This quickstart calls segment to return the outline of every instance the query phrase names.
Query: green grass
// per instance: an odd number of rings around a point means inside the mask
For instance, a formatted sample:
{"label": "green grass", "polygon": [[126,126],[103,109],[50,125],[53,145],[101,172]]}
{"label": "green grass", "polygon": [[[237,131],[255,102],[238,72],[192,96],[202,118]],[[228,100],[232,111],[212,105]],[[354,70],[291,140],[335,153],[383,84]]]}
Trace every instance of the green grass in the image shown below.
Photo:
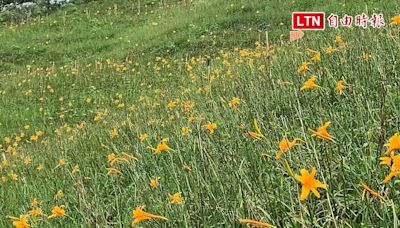
{"label": "green grass", "polygon": [[[45,17],[32,19],[24,24],[7,24],[0,27],[0,138],[11,137],[11,143],[3,142],[0,172],[4,182],[0,182],[0,227],[12,226],[6,215],[17,216],[28,213],[33,197],[41,200],[40,207],[47,216],[54,205],[65,205],[66,216],[62,218],[30,217],[31,227],[128,227],[132,220],[132,212],[137,206],[146,205],[144,210],[167,217],[169,221],[150,221],[139,223],[144,227],[246,227],[237,220],[247,218],[264,221],[280,227],[396,227],[399,208],[398,177],[383,185],[388,168],[379,164],[379,157],[384,155],[383,143],[400,130],[399,27],[389,25],[382,29],[328,29],[322,32],[307,32],[303,39],[294,43],[287,42],[291,11],[320,11],[350,14],[384,12],[387,24],[392,16],[400,14],[400,6],[394,0],[383,3],[356,1],[310,1],[282,3],[278,1],[200,0],[189,4],[179,1],[168,1],[168,7],[157,2],[142,7],[138,16],[137,1],[97,1],[65,7]],[[320,190],[320,200],[311,194],[304,202],[299,200],[301,186],[285,169],[285,159],[296,174],[302,169],[318,168],[316,178],[329,185],[327,190]],[[108,175],[106,168],[111,167],[106,157],[113,152],[119,157],[124,151],[136,157],[137,161],[121,162],[114,164],[123,174]],[[333,122],[327,130],[336,138],[335,143],[326,142],[311,136],[308,128],[316,129],[327,121]],[[275,159],[278,143],[286,135],[288,139],[301,138],[301,144],[286,152],[280,160]],[[301,63],[310,60],[307,48],[321,52],[321,61],[310,65],[310,70],[305,75],[295,73]],[[265,34],[256,30],[263,21],[269,24],[270,54],[266,55]],[[153,154],[149,147],[155,147],[163,138],[167,138],[171,151]],[[312,75],[316,75],[319,89],[299,91],[300,87]],[[247,132],[255,130],[252,123],[255,117],[265,138],[256,140],[247,136]],[[360,181],[385,196],[381,201],[362,192]],[[168,194],[182,192],[183,204],[176,205],[169,203]],[[336,92],[336,82],[345,79],[346,87],[342,96]],[[203,126],[213,121],[218,125],[215,134],[209,134]],[[235,110],[228,103],[235,96],[242,100]],[[150,180],[160,176],[160,185],[154,189],[149,186]],[[39,130],[45,132],[36,143],[29,138]],[[17,145],[11,145],[22,131],[25,135]],[[336,34],[342,36],[345,48],[335,41]],[[191,110],[184,110],[185,101],[195,104]],[[181,127],[190,127],[190,134],[183,136]],[[339,50],[329,54],[323,49],[330,46]],[[143,133],[148,133],[148,139],[142,142],[138,136]],[[117,128],[120,134],[113,139],[110,132]],[[61,199],[54,198],[59,189],[65,194]],[[99,112],[107,114],[100,120],[94,121]],[[79,165],[80,172],[71,174],[74,165]],[[66,165],[57,166],[59,159],[66,159]],[[177,107],[166,106],[171,101],[177,101]],[[190,165],[191,172],[182,168],[183,164]],[[257,40],[263,44],[259,49],[254,46]],[[13,173],[18,175],[18,181],[10,179]],[[81,122],[86,123],[82,129],[76,127]],[[28,164],[23,163],[28,157],[32,161]],[[366,54],[371,55],[367,60],[361,57]],[[241,55],[246,48],[248,56]],[[207,65],[207,55],[212,63]],[[188,64],[194,68],[187,71]]]}

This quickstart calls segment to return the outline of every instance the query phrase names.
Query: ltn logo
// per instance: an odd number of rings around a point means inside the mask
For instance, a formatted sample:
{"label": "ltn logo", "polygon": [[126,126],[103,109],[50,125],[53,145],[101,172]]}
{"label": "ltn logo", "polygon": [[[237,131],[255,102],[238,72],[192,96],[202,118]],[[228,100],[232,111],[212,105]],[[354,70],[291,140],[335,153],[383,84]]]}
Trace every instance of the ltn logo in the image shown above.
{"label": "ltn logo", "polygon": [[323,12],[293,12],[292,15],[292,29],[295,30],[324,30],[325,28],[325,13]]}

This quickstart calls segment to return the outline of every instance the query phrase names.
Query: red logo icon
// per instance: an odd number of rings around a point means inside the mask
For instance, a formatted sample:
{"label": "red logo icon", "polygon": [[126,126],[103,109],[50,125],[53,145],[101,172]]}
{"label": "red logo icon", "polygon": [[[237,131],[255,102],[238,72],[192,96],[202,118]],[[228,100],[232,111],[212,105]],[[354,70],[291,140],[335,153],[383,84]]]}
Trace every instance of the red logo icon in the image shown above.
{"label": "red logo icon", "polygon": [[292,29],[295,30],[324,30],[325,28],[325,13],[323,12],[293,12],[292,15]]}

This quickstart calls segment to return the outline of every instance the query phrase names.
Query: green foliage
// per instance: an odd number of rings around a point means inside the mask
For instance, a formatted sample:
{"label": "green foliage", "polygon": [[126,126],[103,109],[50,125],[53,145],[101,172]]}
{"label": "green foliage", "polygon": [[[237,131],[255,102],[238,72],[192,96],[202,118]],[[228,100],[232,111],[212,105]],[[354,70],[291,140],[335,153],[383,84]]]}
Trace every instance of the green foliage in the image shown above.
{"label": "green foliage", "polygon": [[[0,201],[0,227],[8,227],[12,222],[7,216],[18,216],[32,209],[31,200],[38,197],[42,211],[48,215],[54,205],[65,205],[66,216],[62,218],[29,217],[32,227],[128,227],[132,220],[132,212],[138,205],[145,205],[147,211],[168,217],[169,221],[145,221],[142,227],[240,227],[239,218],[257,219],[282,227],[391,227],[397,223],[398,199],[398,176],[386,185],[381,182],[388,173],[388,167],[379,165],[379,157],[385,153],[380,144],[399,131],[400,80],[398,76],[400,52],[399,28],[389,25],[382,29],[328,29],[322,32],[306,32],[305,38],[289,44],[290,12],[298,10],[306,11],[345,12],[353,15],[364,11],[383,12],[387,21],[400,11],[397,2],[355,1],[291,1],[285,4],[280,1],[203,0],[193,1],[142,1],[118,1],[104,0],[66,6],[47,14],[18,23],[6,22],[0,29]],[[311,195],[302,203],[298,198],[302,187],[287,173],[284,158],[297,175],[303,169],[317,168],[316,178],[328,184],[328,189],[320,191],[321,199]],[[328,131],[337,139],[335,143],[326,142],[311,136],[308,128],[316,129],[327,121],[333,122]],[[284,137],[301,139],[301,144],[286,152],[280,160],[275,159],[279,141]],[[312,57],[307,48],[321,53],[321,61],[309,65],[310,69],[306,74],[296,74],[298,66]],[[107,157],[112,153],[123,157],[123,151],[139,159],[110,164]],[[298,91],[311,74],[317,76],[318,89]],[[257,141],[246,134],[254,130],[253,118],[257,120],[265,137]],[[154,154],[150,148],[155,146],[167,137],[171,151]],[[384,196],[384,201],[374,198],[359,187],[361,181]],[[174,205],[169,202],[167,195],[182,191],[183,205]],[[345,79],[346,87],[341,97],[336,90],[336,82]],[[209,134],[204,126],[210,121],[218,124],[214,134]],[[160,176],[160,186],[155,189],[150,187],[149,180]],[[108,167],[119,168],[121,175],[107,175]],[[241,99],[236,109],[228,105],[235,96]],[[265,31],[259,31],[261,25],[268,30],[269,48],[267,53]],[[45,133],[36,141],[30,138],[40,131]],[[54,197],[59,189],[65,194],[60,200]],[[25,134],[17,146],[13,145],[21,133]],[[138,136],[147,132],[148,138],[142,142]],[[182,134],[182,127],[189,127],[189,135]],[[384,132],[380,127],[384,107]],[[118,137],[110,137],[113,129],[118,130]],[[342,36],[343,42],[334,41],[337,35]],[[331,46],[335,51],[329,54],[325,49]],[[77,164],[81,172],[71,173]],[[176,107],[167,106],[172,101],[178,102]],[[191,167],[191,172],[181,167],[185,164]],[[59,159],[65,159],[65,165],[59,165]],[[13,174],[18,175],[18,180],[12,180]]]}

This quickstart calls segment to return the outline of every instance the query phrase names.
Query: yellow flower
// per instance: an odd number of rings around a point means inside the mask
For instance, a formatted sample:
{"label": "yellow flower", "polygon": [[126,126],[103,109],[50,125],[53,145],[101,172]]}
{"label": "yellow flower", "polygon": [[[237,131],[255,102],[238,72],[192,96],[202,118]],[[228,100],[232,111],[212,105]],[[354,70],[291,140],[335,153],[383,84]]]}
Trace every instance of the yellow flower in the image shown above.
{"label": "yellow flower", "polygon": [[337,50],[335,49],[330,46],[325,48],[324,47],[324,51],[329,54]]}
{"label": "yellow flower", "polygon": [[114,138],[118,136],[119,134],[118,129],[113,129],[111,132],[111,138]]}
{"label": "yellow flower", "polygon": [[397,133],[393,135],[384,146],[388,148],[386,153],[389,154],[393,151],[398,150],[400,150],[400,134]]}
{"label": "yellow flower", "polygon": [[152,188],[156,188],[159,184],[160,177],[156,177],[156,178],[150,180],[150,185]]}
{"label": "yellow flower", "polygon": [[217,130],[217,124],[215,123],[210,122],[204,126],[209,132],[211,134],[213,134],[215,130],[216,128]]}
{"label": "yellow flower", "polygon": [[25,165],[29,165],[31,163],[32,159],[28,156],[23,159],[23,162]]}
{"label": "yellow flower", "polygon": [[35,142],[33,141],[37,141],[39,137],[37,135],[33,135],[30,137],[30,141]]}
{"label": "yellow flower", "polygon": [[307,62],[303,62],[297,70],[297,72],[298,74],[308,72],[306,71],[310,68],[308,68],[308,64]]}
{"label": "yellow flower", "polygon": [[137,207],[132,213],[132,216],[134,220],[132,222],[132,226],[142,221],[153,219],[168,220],[168,219],[162,216],[156,215],[143,211],[144,206],[139,206],[141,207]]}
{"label": "yellow flower", "polygon": [[9,144],[11,142],[11,138],[9,137],[4,137],[4,139],[3,139],[6,144]]}
{"label": "yellow flower", "polygon": [[182,127],[181,130],[183,135],[187,135],[191,132],[190,131],[189,127]]}
{"label": "yellow flower", "polygon": [[319,86],[316,84],[315,85],[316,75],[315,77],[314,75],[310,77],[303,85],[300,89],[301,91],[305,89],[309,89],[321,87]]}
{"label": "yellow flower", "polygon": [[300,144],[297,142],[301,140],[297,138],[293,139],[293,141],[290,141],[284,138],[279,142],[279,146],[280,150],[276,153],[276,159],[279,159],[282,155],[283,153],[288,151],[289,150],[293,147]]}
{"label": "yellow flower", "polygon": [[312,136],[315,136],[321,139],[328,140],[334,142],[334,137],[328,133],[327,128],[327,127],[332,123],[328,121],[322,126],[317,130],[319,131],[315,131],[311,129],[308,130],[312,132]]}
{"label": "yellow flower", "polygon": [[[126,158],[122,157],[115,157],[117,156],[113,153],[112,153],[108,155],[108,161],[111,165],[115,165],[113,164],[120,161],[129,161]],[[136,158],[132,156],[131,155],[132,159],[136,159]]]}
{"label": "yellow flower", "polygon": [[42,210],[39,208],[35,208],[31,210],[28,212],[28,215],[32,215],[37,216],[42,214]]}
{"label": "yellow flower", "polygon": [[177,102],[175,101],[169,101],[167,105],[168,108],[172,108],[177,106]]}
{"label": "yellow flower", "polygon": [[39,203],[40,202],[36,199],[38,198],[34,198],[31,203],[31,205],[33,208],[38,207]]}
{"label": "yellow flower", "polygon": [[30,226],[28,222],[27,215],[22,215],[18,218],[17,218],[9,216],[13,221],[12,223],[15,228],[29,228]]}
{"label": "yellow flower", "polygon": [[391,157],[383,156],[385,157],[381,157],[378,159],[382,162],[379,163],[382,165],[386,165],[391,166],[392,162],[392,158]]}
{"label": "yellow flower", "polygon": [[398,15],[391,18],[391,24],[397,25],[400,24],[400,15]]}
{"label": "yellow flower", "polygon": [[75,165],[72,170],[71,173],[74,174],[80,172],[79,166],[77,165]]}
{"label": "yellow flower", "polygon": [[242,223],[250,224],[251,225],[261,227],[276,227],[270,224],[254,220],[248,219],[239,219],[239,222]]}
{"label": "yellow flower", "polygon": [[340,43],[344,41],[343,40],[341,36],[340,35],[336,35],[335,37],[335,41],[336,43]]}
{"label": "yellow flower", "polygon": [[316,190],[319,188],[327,189],[327,185],[322,183],[314,178],[316,173],[316,170],[313,166],[311,173],[304,169],[301,169],[300,174],[301,172],[301,176],[297,175],[295,175],[295,179],[301,183],[302,185],[302,192],[301,190],[300,200],[302,200],[306,199],[310,192],[310,191],[318,198],[320,198],[320,193]]}
{"label": "yellow flower", "polygon": [[48,215],[48,218],[61,217],[65,216],[65,211],[64,207],[66,206],[63,205],[59,206],[55,205],[57,206],[54,206],[51,212],[52,213],[49,217]]}
{"label": "yellow flower", "polygon": [[240,98],[236,97],[233,97],[231,101],[229,101],[229,106],[233,108],[236,108],[237,105],[240,104],[240,100],[241,102]]}
{"label": "yellow flower", "polygon": [[344,87],[345,89],[345,84],[344,80],[340,80],[337,82],[336,89],[338,91],[339,95],[342,95],[343,93]]}
{"label": "yellow flower", "polygon": [[143,133],[139,135],[140,142],[141,141],[145,141],[146,140],[148,136],[147,133]]}
{"label": "yellow flower", "polygon": [[18,175],[14,173],[11,173],[10,176],[13,181],[17,181],[18,179]]}
{"label": "yellow flower", "polygon": [[383,183],[387,184],[386,183],[390,182],[390,181],[392,178],[400,175],[400,171],[399,170],[395,171],[393,171],[391,170],[390,172],[385,178],[383,182]]}
{"label": "yellow flower", "polygon": [[315,63],[316,62],[320,61],[321,59],[321,54],[320,53],[316,53],[311,59],[311,61]]}
{"label": "yellow flower", "polygon": [[84,127],[85,122],[80,122],[77,126],[78,129],[83,129]]}
{"label": "yellow flower", "polygon": [[176,193],[172,195],[169,195],[169,199],[171,203],[177,204],[181,204],[182,202],[182,200],[181,193],[179,192]]}
{"label": "yellow flower", "polygon": [[63,194],[62,190],[59,190],[56,195],[56,197],[59,201],[63,196]]}
{"label": "yellow flower", "polygon": [[171,149],[168,145],[166,140],[163,140],[162,142],[158,144],[156,148],[150,148],[153,150],[154,154],[157,154],[161,152],[167,151]]}
{"label": "yellow flower", "polygon": [[61,158],[62,159],[59,159],[57,166],[54,168],[57,168],[61,166],[64,166],[66,162],[65,159]]}

